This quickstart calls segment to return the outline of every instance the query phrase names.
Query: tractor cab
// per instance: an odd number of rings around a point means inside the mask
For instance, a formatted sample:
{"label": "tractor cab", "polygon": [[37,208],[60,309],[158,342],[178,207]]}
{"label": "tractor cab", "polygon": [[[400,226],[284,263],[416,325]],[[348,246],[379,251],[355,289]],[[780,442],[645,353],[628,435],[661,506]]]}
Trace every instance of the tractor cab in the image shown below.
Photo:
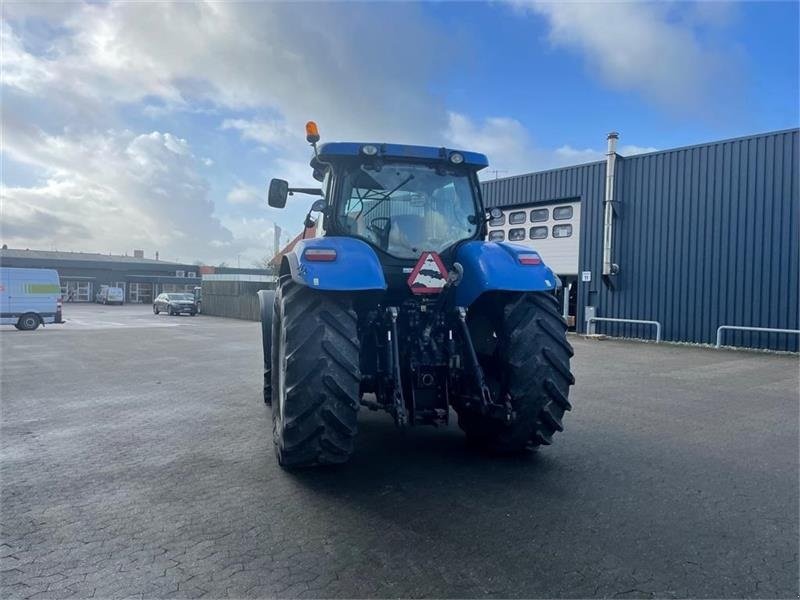
{"label": "tractor cab", "polygon": [[[486,221],[476,172],[489,165],[485,155],[443,148],[392,144],[326,143],[317,148],[314,139],[315,126],[311,123],[312,131],[307,137],[316,150],[311,162],[315,178],[323,184],[321,188],[291,188],[284,180],[272,180],[269,201],[272,207],[283,207],[287,196],[294,193],[304,193],[322,196],[312,207],[305,225],[316,224],[316,236],[355,238],[368,244],[377,254],[388,279],[389,287],[404,283],[403,272],[407,275],[425,253],[435,253],[449,269],[454,259],[454,249],[459,243],[484,238]],[[313,222],[310,213],[319,213],[322,217]]]}

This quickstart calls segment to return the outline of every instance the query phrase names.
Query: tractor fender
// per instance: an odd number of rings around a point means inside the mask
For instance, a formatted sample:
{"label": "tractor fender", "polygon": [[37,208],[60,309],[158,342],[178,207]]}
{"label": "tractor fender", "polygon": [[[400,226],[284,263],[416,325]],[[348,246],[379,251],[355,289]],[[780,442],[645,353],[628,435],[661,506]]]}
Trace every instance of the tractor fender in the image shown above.
{"label": "tractor fender", "polygon": [[273,306],[276,290],[259,290],[257,293],[259,299],[260,311],[260,318],[262,329],[262,341],[264,352],[264,359],[265,365],[269,363],[271,352],[271,332],[273,316]]}
{"label": "tractor fender", "polygon": [[272,397],[271,365],[272,361],[272,332],[273,308],[276,290],[259,290],[257,293],[259,299],[262,336],[263,360],[264,365],[263,372],[263,399],[266,404],[271,405]]}
{"label": "tractor fender", "polygon": [[462,244],[457,250],[456,259],[464,268],[463,278],[456,289],[455,298],[457,305],[466,307],[470,305],[482,294],[489,291],[552,291],[556,289],[558,281],[553,271],[540,260],[539,264],[524,264],[520,262],[519,255],[539,254],[533,249],[525,246],[503,242],[490,242],[473,241]]}
{"label": "tractor fender", "polygon": [[[387,286],[379,259],[374,250],[365,242],[357,239],[345,237],[326,237],[300,240],[291,251],[286,254],[284,265],[288,265],[288,272],[296,283],[315,289],[334,291],[380,290],[385,290]],[[334,259],[325,261],[309,260],[305,253],[310,250],[333,250],[337,253]],[[281,268],[283,275],[286,267]]]}

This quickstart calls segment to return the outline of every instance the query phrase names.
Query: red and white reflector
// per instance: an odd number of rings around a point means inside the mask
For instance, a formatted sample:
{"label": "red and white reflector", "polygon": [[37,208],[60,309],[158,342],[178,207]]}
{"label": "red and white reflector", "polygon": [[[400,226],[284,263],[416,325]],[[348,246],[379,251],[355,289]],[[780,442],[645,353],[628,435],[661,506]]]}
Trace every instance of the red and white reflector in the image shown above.
{"label": "red and white reflector", "polygon": [[423,252],[420,257],[416,265],[407,279],[407,283],[412,293],[416,295],[423,294],[434,294],[439,293],[444,289],[447,279],[448,272],[439,255],[435,252]]}
{"label": "red and white reflector", "polygon": [[306,248],[303,253],[303,257],[309,261],[322,262],[328,262],[335,261],[337,257],[337,253],[335,249],[330,248]]}
{"label": "red and white reflector", "polygon": [[518,255],[518,259],[521,264],[526,265],[539,265],[542,263],[541,259],[539,255],[534,253],[524,253]]}

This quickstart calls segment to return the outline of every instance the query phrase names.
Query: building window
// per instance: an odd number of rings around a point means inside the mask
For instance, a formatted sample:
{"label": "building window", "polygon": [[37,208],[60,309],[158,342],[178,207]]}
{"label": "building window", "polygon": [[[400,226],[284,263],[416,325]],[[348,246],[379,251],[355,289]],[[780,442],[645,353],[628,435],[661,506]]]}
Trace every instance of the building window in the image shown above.
{"label": "building window", "polygon": [[61,286],[63,300],[69,302],[88,302],[92,300],[91,291],[92,293],[92,283],[83,281],[62,281]]}
{"label": "building window", "polygon": [[185,277],[185,271],[183,270],[176,270],[175,275],[177,277]]}
{"label": "building window", "polygon": [[[563,206],[561,207],[557,207],[553,209],[553,220],[564,220],[571,219],[573,215],[573,206]],[[568,237],[567,235],[562,237]]]}
{"label": "building window", "polygon": [[542,209],[537,209],[531,210],[530,215],[530,222],[538,222],[547,221],[549,217],[549,209],[545,208],[540,208]]}
{"label": "building window", "polygon": [[545,226],[537,226],[535,227],[531,227],[529,231],[529,239],[546,239],[548,236],[548,228]]}
{"label": "building window", "polygon": [[501,230],[495,230],[489,232],[488,241],[504,241],[505,237],[505,232]]}
{"label": "building window", "polygon": [[489,225],[492,226],[501,226],[505,225],[506,219],[505,214],[502,214],[501,216],[496,219],[492,219],[489,221]]}
{"label": "building window", "polygon": [[129,301],[132,303],[151,303],[153,298],[153,283],[140,283],[136,282],[129,284]]}
{"label": "building window", "polygon": [[[511,241],[519,241],[525,239],[525,232],[524,228],[515,228],[509,230],[509,234],[508,239]],[[524,212],[523,215],[524,217]]]}
{"label": "building window", "polygon": [[552,234],[554,238],[566,238],[572,236],[572,224],[560,224],[558,225],[554,225],[552,229]]}
{"label": "building window", "polygon": [[520,224],[525,222],[526,215],[524,211],[518,211],[510,213],[509,218],[509,224]]}

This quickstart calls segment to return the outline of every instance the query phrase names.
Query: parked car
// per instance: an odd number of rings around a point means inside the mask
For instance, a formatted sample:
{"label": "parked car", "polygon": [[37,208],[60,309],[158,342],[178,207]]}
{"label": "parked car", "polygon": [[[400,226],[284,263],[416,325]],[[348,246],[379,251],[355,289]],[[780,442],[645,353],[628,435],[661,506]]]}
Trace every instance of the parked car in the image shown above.
{"label": "parked car", "polygon": [[12,324],[19,330],[33,330],[47,323],[62,323],[61,285],[57,271],[50,269],[0,268],[0,324]]}
{"label": "parked car", "polygon": [[194,297],[192,293],[162,293],[154,299],[153,308],[154,314],[158,314],[163,311],[171,315],[177,315],[183,313],[187,313],[193,316],[197,313]]}
{"label": "parked car", "polygon": [[124,302],[124,290],[119,287],[104,286],[103,285],[96,296],[96,302],[106,305],[109,304],[117,304],[122,305]]}

